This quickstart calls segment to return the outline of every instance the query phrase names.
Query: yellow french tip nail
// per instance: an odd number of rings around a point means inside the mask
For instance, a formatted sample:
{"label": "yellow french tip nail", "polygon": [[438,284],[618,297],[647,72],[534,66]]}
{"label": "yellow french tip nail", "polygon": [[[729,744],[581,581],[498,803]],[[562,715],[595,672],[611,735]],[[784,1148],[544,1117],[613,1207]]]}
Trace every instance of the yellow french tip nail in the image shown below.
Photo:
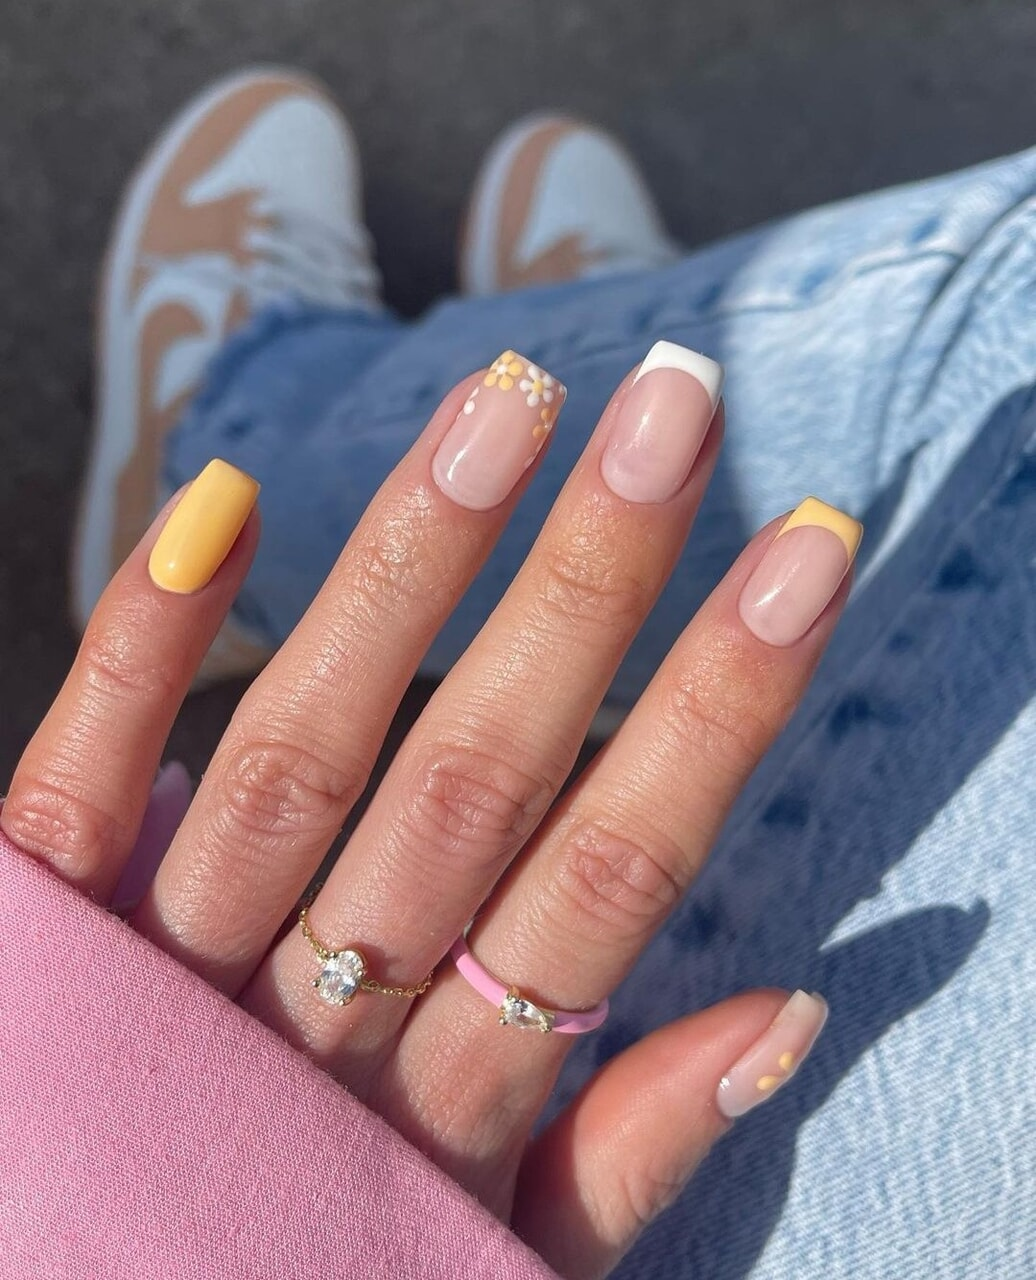
{"label": "yellow french tip nail", "polygon": [[148,567],[151,580],[162,590],[180,594],[190,594],[199,590],[210,581],[231,550],[256,502],[260,486],[248,475],[220,459],[213,459],[192,483],[168,519],[150,555]]}
{"label": "yellow french tip nail", "polygon": [[863,525],[845,513],[815,497],[811,496],[803,500],[777,532],[778,537],[796,527],[805,526],[817,526],[828,529],[839,537],[845,547],[850,565],[854,559],[863,535]]}

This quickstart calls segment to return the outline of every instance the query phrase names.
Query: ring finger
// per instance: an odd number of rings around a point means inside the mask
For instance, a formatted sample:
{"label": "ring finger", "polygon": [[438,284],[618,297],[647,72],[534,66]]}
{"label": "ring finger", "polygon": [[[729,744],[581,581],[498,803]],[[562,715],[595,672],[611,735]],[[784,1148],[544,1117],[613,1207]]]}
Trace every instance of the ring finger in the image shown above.
{"label": "ring finger", "polygon": [[[699,871],[738,793],[800,699],[848,594],[851,563],[863,529],[856,521],[813,498],[757,535],[688,627],[627,720],[560,804],[479,918],[468,941],[482,969],[512,983],[538,1008],[586,1010],[604,999],[620,982]],[[413,1098],[464,1075],[464,1062],[478,1061],[453,1124],[442,1124],[443,1097],[425,1098],[422,1104],[437,1116],[435,1159],[457,1175],[480,1164],[538,1114],[571,1038],[500,1029],[495,1012],[455,969],[444,976],[407,1026],[406,1041],[392,1088],[409,1097],[409,1121],[426,1147],[430,1140]],[[775,1059],[760,1077],[775,1085],[795,1064]],[[409,1078],[406,1062],[436,1063]],[[398,1099],[387,1104],[388,1114],[398,1110]]]}

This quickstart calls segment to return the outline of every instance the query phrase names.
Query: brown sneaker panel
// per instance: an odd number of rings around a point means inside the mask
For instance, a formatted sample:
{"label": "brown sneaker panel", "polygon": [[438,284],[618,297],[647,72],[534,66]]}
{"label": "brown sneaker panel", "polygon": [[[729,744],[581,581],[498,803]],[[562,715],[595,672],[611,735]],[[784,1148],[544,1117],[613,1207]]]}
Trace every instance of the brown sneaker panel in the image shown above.
{"label": "brown sneaker panel", "polygon": [[[174,256],[211,251],[222,253],[243,267],[250,261],[245,232],[263,225],[250,210],[255,192],[239,192],[220,200],[190,206],[183,202],[182,192],[216,163],[259,113],[282,98],[304,96],[328,99],[316,82],[277,75],[249,81],[217,102],[190,133],[167,166],[155,193],[135,251],[137,258],[132,277],[133,297],[146,283],[151,273],[143,258],[149,254]],[[201,323],[191,310],[179,303],[161,307],[145,321],[140,340],[137,416],[134,448],[116,482],[112,544],[113,568],[123,561],[153,518],[163,439],[183,411],[189,394],[160,410],[155,407],[151,393],[165,350],[175,341],[204,331]],[[247,298],[236,293],[223,321],[224,339],[250,319]],[[103,291],[110,289],[110,254],[104,268]],[[108,299],[107,305],[130,305],[130,299]]]}
{"label": "brown sneaker panel", "polygon": [[282,98],[304,96],[326,98],[314,82],[280,77],[249,82],[223,99],[200,121],[171,160],[154,195],[138,248],[139,255],[178,255],[214,250],[225,253],[241,264],[249,262],[249,255],[244,245],[246,231],[256,223],[250,208],[255,192],[243,191],[223,199],[190,206],[183,202],[181,193],[212,167],[259,114]]}
{"label": "brown sneaker panel", "polygon": [[186,394],[159,410],[150,402],[150,393],[163,353],[171,342],[200,333],[204,330],[196,314],[189,308],[179,303],[170,303],[156,309],[147,319],[141,334],[138,389],[138,430],[135,448],[119,475],[115,488],[115,517],[112,534],[111,561],[113,568],[123,563],[148,526],[154,515],[162,441],[182,412],[188,398]]}

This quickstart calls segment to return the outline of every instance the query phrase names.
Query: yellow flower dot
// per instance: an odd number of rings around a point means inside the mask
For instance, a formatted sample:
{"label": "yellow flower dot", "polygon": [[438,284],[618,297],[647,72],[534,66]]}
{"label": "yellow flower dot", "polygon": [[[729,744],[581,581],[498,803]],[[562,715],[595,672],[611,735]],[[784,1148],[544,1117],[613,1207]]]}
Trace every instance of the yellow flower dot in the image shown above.
{"label": "yellow flower dot", "polygon": [[794,1064],[794,1055],[790,1052],[783,1052],[778,1059],[778,1064],[783,1071],[788,1072]]}
{"label": "yellow flower dot", "polygon": [[772,1075],[767,1075],[760,1078],[757,1082],[757,1089],[762,1092],[766,1092],[775,1088],[780,1082],[780,1077]]}
{"label": "yellow flower dot", "polygon": [[532,433],[534,440],[542,440],[548,433],[548,428],[538,423],[533,429]]}

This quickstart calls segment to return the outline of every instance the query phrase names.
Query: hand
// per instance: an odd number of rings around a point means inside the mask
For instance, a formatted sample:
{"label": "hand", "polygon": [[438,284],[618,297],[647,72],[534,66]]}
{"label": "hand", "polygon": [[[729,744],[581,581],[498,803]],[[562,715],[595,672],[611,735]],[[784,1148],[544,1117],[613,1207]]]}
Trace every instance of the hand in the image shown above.
{"label": "hand", "polygon": [[[508,594],[421,714],[308,913],[314,936],[330,947],[359,949],[377,983],[411,989],[435,969],[432,987],[416,999],[362,991],[340,1007],[313,988],[323,963],[294,920],[300,898],[365,786],[396,708],[425,651],[514,510],[564,392],[514,353],[455,387],[371,504],[305,618],[242,700],[132,924],[321,1064],[499,1215],[565,1276],[605,1274],[680,1188],[730,1121],[790,1075],[823,1025],[824,1003],[801,993],[753,990],[662,1028],[607,1064],[542,1136],[529,1136],[574,1037],[506,1026],[444,956],[475,915],[468,943],[480,962],[544,1008],[587,1010],[613,991],[692,882],[740,788],[799,700],[845,601],[859,525],[815,501],[760,531],[689,625],[627,720],[561,800],[557,797],[620,658],[648,613],[686,539],[721,446],[717,366],[665,343],[619,387]],[[68,679],[17,768],[0,821],[8,836],[92,897],[107,903],[134,844],[169,729],[194,673],[247,571],[259,534],[254,485],[225,464],[214,464],[169,503],[102,596]]]}

